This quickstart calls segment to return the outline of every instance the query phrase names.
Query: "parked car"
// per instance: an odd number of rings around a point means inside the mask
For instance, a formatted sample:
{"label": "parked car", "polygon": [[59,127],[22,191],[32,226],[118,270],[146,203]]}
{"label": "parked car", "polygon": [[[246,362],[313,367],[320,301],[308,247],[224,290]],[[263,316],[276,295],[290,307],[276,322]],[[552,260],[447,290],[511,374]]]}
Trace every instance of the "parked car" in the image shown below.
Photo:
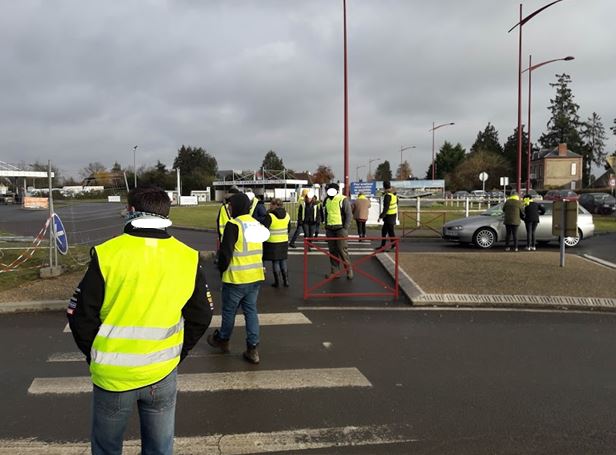
{"label": "parked car", "polygon": [[467,191],[461,190],[460,191],[456,191],[453,195],[453,198],[458,199],[465,199],[470,197],[470,195]]}
{"label": "parked car", "polygon": [[574,191],[565,189],[561,189],[559,190],[550,190],[543,196],[543,200],[552,200],[550,201],[559,200],[578,200],[578,195]]}
{"label": "parked car", "polygon": [[613,214],[616,210],[616,198],[606,193],[586,193],[579,196],[579,203],[591,213],[602,214]]}
{"label": "parked car", "polygon": [[520,195],[524,196],[527,194],[529,194],[532,198],[532,199],[536,201],[540,201],[544,199],[537,191],[531,188],[529,191],[528,189],[528,191],[523,188],[522,187]]}
{"label": "parked car", "polygon": [[473,190],[472,192],[471,190],[470,198],[474,200],[480,201],[484,201],[488,198],[488,194],[486,191],[482,190]]}
{"label": "parked car", "polygon": [[[455,220],[445,223],[442,230],[442,239],[463,243],[472,243],[478,247],[486,249],[492,247],[498,242],[504,241],[506,232],[502,208],[503,202],[488,209],[480,215]],[[588,238],[594,235],[594,224],[592,215],[582,206],[578,204],[578,236],[565,238],[564,242],[566,246],[571,247],[577,246],[582,239]],[[558,241],[558,236],[552,235],[552,211],[553,205],[552,201],[544,201],[540,203],[545,207],[545,214],[540,216],[540,222],[536,231],[536,239],[538,243],[547,243],[551,241]],[[523,222],[518,231],[518,240],[526,241],[526,233]]]}

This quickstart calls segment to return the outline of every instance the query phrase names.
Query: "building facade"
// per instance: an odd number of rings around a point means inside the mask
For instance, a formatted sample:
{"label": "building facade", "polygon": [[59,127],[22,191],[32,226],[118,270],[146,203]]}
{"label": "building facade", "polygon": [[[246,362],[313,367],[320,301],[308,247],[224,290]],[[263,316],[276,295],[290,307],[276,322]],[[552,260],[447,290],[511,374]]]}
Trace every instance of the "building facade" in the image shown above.
{"label": "building facade", "polygon": [[567,144],[561,143],[555,149],[543,150],[534,153],[531,163],[531,179],[535,188],[542,189],[554,189],[563,188],[575,190],[582,188],[582,175],[583,157],[567,148]]}

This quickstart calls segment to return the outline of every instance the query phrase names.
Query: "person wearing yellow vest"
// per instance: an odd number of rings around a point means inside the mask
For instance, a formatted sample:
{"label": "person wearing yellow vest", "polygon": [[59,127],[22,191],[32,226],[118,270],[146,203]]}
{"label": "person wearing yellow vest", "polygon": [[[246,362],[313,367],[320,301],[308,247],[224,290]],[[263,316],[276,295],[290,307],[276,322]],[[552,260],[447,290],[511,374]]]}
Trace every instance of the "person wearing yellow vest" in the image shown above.
{"label": "person wearing yellow vest", "polygon": [[86,356],[93,384],[91,447],[93,454],[118,454],[122,452],[124,432],[136,403],[139,410],[141,431],[142,453],[172,454],[173,450],[177,367],[206,331],[212,316],[212,301],[205,277],[204,264],[196,251],[168,235],[170,201],[166,193],[157,187],[138,187],[128,193],[128,211],[124,233],[93,248],[89,266],[68,305],[67,315],[72,334],[78,347]]}
{"label": "person wearing yellow vest", "polygon": [[273,287],[278,288],[280,285],[280,279],[282,276],[283,285],[289,288],[287,259],[288,257],[288,243],[290,227],[290,217],[283,206],[283,202],[277,198],[271,201],[268,215],[264,222],[264,226],[269,229],[270,235],[268,239],[263,245],[263,260],[272,261],[274,280]]}
{"label": "person wearing yellow vest", "polygon": [[228,193],[219,210],[217,218],[217,226],[218,240],[220,244],[226,224],[230,218],[229,210],[228,206],[230,197],[234,194],[236,194],[240,192],[237,187],[231,187]]}
{"label": "person wearing yellow vest", "polygon": [[326,231],[326,237],[331,238],[328,242],[328,247],[330,256],[330,273],[326,274],[326,278],[340,278],[341,268],[347,272],[347,279],[353,279],[354,275],[351,265],[347,243],[348,232],[352,218],[352,210],[347,198],[343,195],[339,193],[339,186],[335,183],[330,183],[327,187],[327,196],[324,202],[324,216]]}
{"label": "person wearing yellow vest", "polygon": [[257,300],[261,284],[265,277],[262,260],[262,253],[263,243],[270,235],[269,231],[249,214],[251,205],[249,198],[243,193],[239,193],[232,196],[229,201],[229,210],[232,217],[226,224],[217,258],[217,266],[222,276],[222,318],[221,327],[207,337],[207,343],[225,353],[229,352],[229,341],[233,332],[236,314],[240,305],[245,319],[247,348],[243,355],[244,359],[251,363],[257,364],[260,360],[257,348],[260,341],[257,307]]}
{"label": "person wearing yellow vest", "polygon": [[385,250],[386,238],[388,235],[390,239],[395,237],[395,229],[398,213],[398,199],[393,188],[392,190],[390,181],[383,181],[383,188],[385,192],[383,199],[383,208],[379,216],[379,221],[382,220],[383,222],[381,233],[382,240],[380,246],[376,247],[375,250]]}

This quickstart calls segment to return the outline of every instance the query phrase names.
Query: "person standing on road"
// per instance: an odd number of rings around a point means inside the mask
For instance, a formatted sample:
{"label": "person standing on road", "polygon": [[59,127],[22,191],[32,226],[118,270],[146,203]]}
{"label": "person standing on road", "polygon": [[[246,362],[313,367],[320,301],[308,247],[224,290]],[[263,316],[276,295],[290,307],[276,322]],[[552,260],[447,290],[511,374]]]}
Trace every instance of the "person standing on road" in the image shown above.
{"label": "person standing on road", "polygon": [[274,280],[273,287],[279,288],[281,276],[284,287],[289,287],[287,257],[288,259],[288,242],[290,226],[290,217],[284,208],[281,200],[277,198],[271,201],[268,215],[264,222],[264,226],[269,229],[270,236],[263,245],[263,260],[272,261]]}
{"label": "person standing on road", "polygon": [[[383,198],[383,209],[378,219],[383,221],[381,233],[382,238],[381,245],[375,248],[377,250],[384,249],[386,242],[386,237],[389,235],[390,239],[395,237],[395,226],[398,214],[398,198],[390,182],[386,180],[383,183],[385,194]],[[390,249],[391,247],[391,241],[390,243]]]}
{"label": "person standing on road", "polygon": [[92,249],[89,267],[69,303],[67,310],[68,321],[76,344],[86,357],[93,383],[91,447],[93,454],[121,454],[124,432],[136,402],[140,417],[142,454],[173,454],[177,367],[206,331],[212,317],[212,302],[205,276],[205,266],[198,253],[168,234],[170,201],[166,193],[157,187],[137,187],[128,193],[128,213],[124,233]]}
{"label": "person standing on road", "polygon": [[506,228],[505,247],[505,251],[510,251],[509,243],[511,238],[513,239],[513,251],[518,252],[518,241],[517,232],[522,219],[524,219],[524,210],[522,206],[522,203],[516,191],[512,191],[503,206],[504,222]]}
{"label": "person standing on road", "polygon": [[269,231],[249,214],[251,205],[249,198],[243,192],[231,196],[229,203],[229,211],[232,217],[225,227],[218,255],[217,267],[222,275],[222,326],[207,337],[208,344],[219,349],[224,353],[229,352],[229,343],[234,327],[236,314],[240,305],[244,315],[247,335],[246,340],[247,348],[243,355],[244,359],[253,364],[258,364],[260,360],[258,350],[260,340],[257,307],[257,301],[261,283],[265,279],[262,258],[262,244],[270,235]]}
{"label": "person standing on road", "polygon": [[267,209],[266,209],[264,204],[263,195],[255,195],[257,202],[254,212],[252,216],[258,221],[263,224],[263,223],[267,217]]}
{"label": "person standing on road", "polygon": [[229,191],[219,210],[217,217],[217,223],[218,243],[220,244],[224,230],[226,224],[231,217],[230,216],[228,207],[228,203],[231,196],[240,192],[237,187],[234,186],[229,189]]}
{"label": "person standing on road", "polygon": [[353,279],[354,275],[351,265],[347,242],[348,232],[352,218],[352,211],[347,198],[343,195],[339,193],[339,186],[335,183],[330,183],[327,187],[327,196],[324,203],[324,217],[326,228],[326,237],[335,239],[327,240],[330,257],[330,263],[331,269],[329,274],[326,274],[326,279],[339,273],[341,267],[346,268],[347,279]]}
{"label": "person standing on road", "polygon": [[527,239],[526,251],[536,251],[536,245],[535,232],[540,220],[540,215],[545,214],[545,209],[543,205],[536,202],[534,200],[530,194],[526,194],[524,198],[524,216],[523,218],[525,223]]}
{"label": "person standing on road", "polygon": [[310,190],[307,188],[303,188],[300,196],[298,200],[298,214],[296,222],[296,227],[289,243],[290,248],[297,248],[295,243],[299,235],[301,228],[303,231],[303,220],[304,218],[303,213],[303,209],[305,204],[306,196]]}
{"label": "person standing on road", "polygon": [[360,191],[357,198],[353,203],[352,208],[353,216],[356,222],[359,240],[361,243],[361,239],[366,237],[366,223],[368,218],[369,210],[371,203],[369,199]]}

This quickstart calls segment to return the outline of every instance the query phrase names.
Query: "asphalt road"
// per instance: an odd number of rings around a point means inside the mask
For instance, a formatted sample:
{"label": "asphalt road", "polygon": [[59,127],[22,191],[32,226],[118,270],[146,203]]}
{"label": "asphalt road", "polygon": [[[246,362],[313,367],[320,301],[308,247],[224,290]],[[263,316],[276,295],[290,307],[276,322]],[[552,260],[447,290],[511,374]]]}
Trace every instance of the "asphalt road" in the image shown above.
{"label": "asphalt road", "polygon": [[[78,244],[95,245],[122,232],[123,222],[119,214],[122,208],[121,204],[91,203],[86,202],[58,208],[57,211],[64,223],[70,244]],[[43,225],[47,215],[45,211],[34,211],[24,210],[17,206],[0,206],[0,230],[24,236],[35,236]],[[616,264],[616,233],[599,235],[583,240],[578,247],[566,250],[570,254],[589,254]],[[416,252],[449,252],[482,251],[474,247],[444,241],[439,238],[406,238],[401,243],[401,251]],[[216,247],[216,233],[210,232],[170,228],[172,234],[192,247],[201,251],[213,251]],[[542,248],[558,251],[558,244],[551,243]],[[378,230],[370,230],[367,235],[380,236]]]}
{"label": "asphalt road", "polygon": [[[353,307],[364,306],[365,310],[349,310],[349,301],[304,302],[300,310],[312,324],[262,327],[261,365],[255,367],[241,361],[244,329],[237,327],[228,356],[212,353],[203,340],[180,368],[180,374],[269,370],[294,371],[309,368],[356,368],[369,382],[371,386],[276,390],[226,390],[215,392],[180,392],[178,404],[176,434],[180,438],[217,434],[270,433],[310,428],[385,427],[390,436],[407,442],[382,445],[324,448],[300,453],[339,454],[410,453],[427,454],[612,453],[616,444],[616,397],[615,374],[616,316],[609,314],[554,313],[497,311],[458,311],[400,310],[403,305],[371,301],[353,302]],[[64,314],[54,313],[7,315],[0,317],[1,372],[0,381],[3,391],[0,439],[36,438],[40,442],[88,441],[91,397],[87,393],[62,395],[28,395],[28,389],[34,378],[87,376],[84,362],[48,362],[51,355],[75,351],[70,334],[62,332],[65,322]],[[298,311],[299,290],[277,290],[264,288],[259,303],[261,313]],[[137,423],[134,417],[126,434],[127,439],[139,438]],[[339,305],[337,310],[320,310],[325,306]],[[281,453],[299,453],[297,449]]]}

